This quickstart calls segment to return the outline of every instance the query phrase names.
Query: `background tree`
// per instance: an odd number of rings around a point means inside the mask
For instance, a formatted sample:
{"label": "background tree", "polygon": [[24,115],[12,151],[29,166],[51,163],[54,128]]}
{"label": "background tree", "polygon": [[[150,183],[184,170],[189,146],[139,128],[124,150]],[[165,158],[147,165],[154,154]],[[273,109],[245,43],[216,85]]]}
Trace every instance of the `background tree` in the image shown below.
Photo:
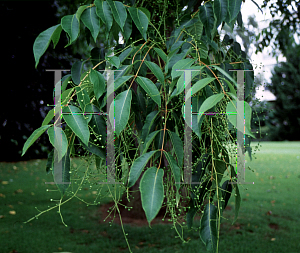
{"label": "background tree", "polygon": [[280,1],[264,0],[262,8],[271,13],[272,19],[267,27],[262,30],[257,36],[257,47],[256,52],[262,52],[265,47],[272,46],[273,50],[273,56],[278,57],[279,52],[285,56],[287,54],[290,47],[294,42],[294,35],[299,37],[300,33],[300,5],[299,1],[295,0],[286,0]]}
{"label": "background tree", "polygon": [[271,91],[276,97],[276,99],[273,103],[274,109],[269,113],[267,121],[270,130],[269,131],[271,140],[281,141],[286,140],[300,140],[299,123],[300,125],[300,69],[299,65],[300,49],[300,44],[294,47],[290,47],[286,54],[286,62],[282,62],[276,65],[272,72],[271,83],[267,85],[267,89]]}

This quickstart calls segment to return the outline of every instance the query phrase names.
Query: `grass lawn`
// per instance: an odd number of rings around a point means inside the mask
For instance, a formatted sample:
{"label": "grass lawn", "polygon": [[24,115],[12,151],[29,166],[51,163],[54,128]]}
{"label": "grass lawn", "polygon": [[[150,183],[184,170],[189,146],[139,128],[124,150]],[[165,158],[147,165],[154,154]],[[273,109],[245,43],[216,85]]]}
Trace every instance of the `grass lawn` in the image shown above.
{"label": "grass lawn", "polygon": [[[100,223],[99,206],[89,205],[89,206],[76,198],[72,199],[61,207],[61,213],[64,221],[69,227],[64,226],[57,208],[45,213],[25,224],[23,222],[28,220],[43,211],[55,205],[60,195],[56,190],[56,186],[44,183],[53,181],[51,174],[45,174],[45,168],[46,160],[32,160],[27,162],[9,163],[0,163],[0,253],[18,252],[23,253],[74,252],[129,252],[121,227],[116,224]],[[232,209],[224,211],[224,216],[229,220],[224,220],[221,226],[219,253],[254,253],[274,253],[278,252],[293,253],[300,253],[300,186],[300,142],[263,142],[259,148],[260,151],[254,152],[252,162],[246,154],[246,158],[246,182],[254,182],[254,184],[239,185],[242,200],[238,220],[231,226],[234,216],[234,197],[230,198],[228,206]],[[199,232],[193,231],[184,231],[184,239],[190,238],[189,243],[183,244],[179,238],[174,238],[177,234],[171,226],[158,224],[150,227],[133,227],[129,225],[123,225],[130,245],[133,252],[173,252],[207,252],[199,236]],[[77,196],[88,202],[93,202],[100,188],[105,198],[96,200],[105,203],[111,199],[107,190],[108,185],[96,186],[83,185]],[[254,148],[257,143],[251,144]],[[250,165],[251,170],[247,169]]]}

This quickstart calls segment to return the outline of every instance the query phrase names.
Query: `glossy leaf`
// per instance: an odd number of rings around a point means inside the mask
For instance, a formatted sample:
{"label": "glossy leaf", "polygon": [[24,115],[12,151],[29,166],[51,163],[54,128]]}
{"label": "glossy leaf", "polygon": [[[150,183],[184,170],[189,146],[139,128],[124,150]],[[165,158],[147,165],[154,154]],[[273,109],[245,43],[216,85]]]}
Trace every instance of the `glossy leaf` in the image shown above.
{"label": "glossy leaf", "polygon": [[[57,165],[57,169],[54,165],[53,172],[54,182],[55,182],[58,188],[61,193],[61,196],[63,196],[70,185],[70,149],[68,149],[67,152],[62,159],[61,163],[61,167]],[[62,171],[56,171],[56,169],[60,170]]]}
{"label": "glossy leaf", "polygon": [[124,60],[128,58],[128,57],[131,53],[133,49],[134,48],[130,47],[125,50],[119,55],[120,63],[123,63]]}
{"label": "glossy leaf", "polygon": [[21,156],[23,156],[29,147],[44,133],[51,125],[44,125],[46,126],[42,126],[34,131],[26,141],[23,147],[22,154]]}
{"label": "glossy leaf", "polygon": [[91,119],[92,115],[90,114],[92,111],[92,107],[90,103],[90,99],[88,94],[86,90],[87,89],[82,89],[82,87],[78,86],[76,87],[75,88],[77,97],[77,101],[78,101],[82,111],[82,112],[86,113],[84,115],[88,123]]}
{"label": "glossy leaf", "polygon": [[176,62],[172,68],[171,77],[172,75],[172,80],[173,80],[177,77],[182,75],[185,72],[183,71],[178,71],[181,70],[189,69],[190,66],[194,63],[195,59],[181,59],[183,60],[179,60],[177,63]]}
{"label": "glossy leaf", "polygon": [[114,19],[120,27],[122,31],[127,17],[127,13],[125,7],[122,2],[117,1],[107,0],[107,2],[109,5],[112,11]]}
{"label": "glossy leaf", "polygon": [[161,58],[164,62],[167,62],[167,56],[164,51],[159,48],[154,48],[156,47],[153,48],[156,52]]}
{"label": "glossy leaf", "polygon": [[[237,113],[237,102],[236,100],[232,100],[227,104],[226,111],[228,119],[232,125],[236,128],[237,126],[237,115],[239,121],[244,122],[245,119],[245,134],[249,135],[254,138],[255,138],[253,134],[251,132],[251,118],[252,112],[251,108],[247,102],[245,100],[244,103],[244,115],[231,114],[233,113]],[[244,129],[243,128],[237,129],[243,133],[244,133]]]}
{"label": "glossy leaf", "polygon": [[59,40],[62,29],[61,25],[59,24],[54,26],[53,26],[42,32],[38,35],[34,42],[33,49],[34,56],[35,60],[35,68],[37,68],[37,66],[41,57],[45,52],[49,46],[49,45],[52,39],[54,45],[54,49]]}
{"label": "glossy leaf", "polygon": [[216,28],[218,28],[221,23],[226,19],[228,9],[228,5],[230,0],[214,0],[213,4],[214,6],[214,13],[216,17]]}
{"label": "glossy leaf", "polygon": [[188,100],[189,97],[191,97],[191,92],[193,97],[193,95],[194,95],[202,89],[208,84],[215,80],[215,78],[207,77],[209,78],[205,78],[198,81],[188,90],[185,100]]}
{"label": "glossy leaf", "polygon": [[198,113],[197,121],[199,122],[200,119],[203,114],[208,110],[213,107],[224,97],[224,93],[220,93],[222,94],[216,94],[209,97],[204,101],[199,110],[199,115]]}
{"label": "glossy leaf", "polygon": [[79,85],[81,81],[81,74],[82,66],[83,62],[81,61],[77,61],[72,65],[71,69],[71,73],[73,82],[77,85]]}
{"label": "glossy leaf", "polygon": [[194,36],[195,40],[200,40],[201,37],[203,32],[203,25],[201,21],[195,18],[194,19],[198,21],[196,22],[195,22],[187,28],[188,33],[189,33]]}
{"label": "glossy leaf", "polygon": [[54,108],[50,110],[47,114],[43,121],[42,126],[48,125],[50,122],[54,117],[54,112],[55,108]]}
{"label": "glossy leaf", "polygon": [[113,15],[111,11],[110,7],[106,1],[99,0],[95,0],[96,12],[97,14],[106,26],[106,31],[109,32],[112,26],[113,22]]}
{"label": "glossy leaf", "polygon": [[79,22],[80,22],[81,17],[82,13],[86,10],[88,6],[87,5],[83,5],[79,7],[76,12],[76,17]]}
{"label": "glossy leaf", "polygon": [[72,95],[75,88],[71,88],[66,90],[62,93],[61,98],[61,105],[66,105],[70,99]]}
{"label": "glossy leaf", "polygon": [[106,159],[106,155],[104,150],[99,148],[99,147],[94,144],[91,142],[88,143],[88,146],[87,146],[80,140],[81,143],[84,149],[85,149],[91,153],[96,155],[102,159]]}
{"label": "glossy leaf", "polygon": [[[130,90],[126,90],[117,95],[115,99],[115,128],[115,132],[118,137],[122,130],[124,130],[127,124],[129,118],[131,105],[132,95],[132,91]],[[112,114],[112,109],[114,105],[112,104],[111,104],[109,113],[110,119],[114,119],[114,117]]]}
{"label": "glossy leaf", "polygon": [[130,79],[134,76],[123,76],[118,78],[117,78],[114,83],[114,91],[115,91],[119,88]]}
{"label": "glossy leaf", "polygon": [[152,126],[153,126],[153,124],[156,118],[159,114],[159,112],[157,111],[152,111],[151,113],[146,116],[145,122],[142,129],[141,139],[144,141],[145,141],[147,136],[148,136]]}
{"label": "glossy leaf", "polygon": [[102,96],[105,91],[106,86],[104,77],[103,76],[100,72],[93,69],[91,69],[90,76],[91,83],[93,84],[94,92],[95,96],[97,100]]}
{"label": "glossy leaf", "polygon": [[67,124],[78,137],[87,145],[89,140],[90,134],[88,127],[88,123],[82,114],[82,111],[78,108],[74,106],[70,105],[66,106],[64,106],[62,110],[63,114],[63,117]]}
{"label": "glossy leaf", "polygon": [[156,77],[161,84],[165,83],[164,82],[164,75],[162,71],[156,63],[148,61],[145,61],[145,63],[147,66],[152,72]]}
{"label": "glossy leaf", "polygon": [[179,136],[175,133],[169,130],[168,131],[168,132],[173,148],[175,151],[176,156],[177,158],[178,164],[181,168],[183,165],[183,158],[184,152],[183,147],[183,143]]}
{"label": "glossy leaf", "polygon": [[92,104],[92,113],[93,111],[91,122],[90,120],[89,125],[98,136],[99,136],[101,144],[104,145],[107,137],[106,128],[106,121],[102,115],[99,113],[101,113],[98,107]]}
{"label": "glossy leaf", "polygon": [[71,44],[78,38],[80,29],[80,24],[76,17],[76,14],[72,15],[70,15],[64,16],[61,20],[61,25],[64,31],[68,34],[69,42],[67,46]]}
{"label": "glossy leaf", "polygon": [[140,176],[142,171],[148,162],[148,160],[159,150],[154,150],[156,151],[151,151],[142,155],[135,160],[134,161],[130,169],[129,177],[128,182],[128,188],[132,187],[136,182]]}
{"label": "glossy leaf", "polygon": [[176,161],[171,154],[165,151],[164,152],[165,156],[168,161],[169,164],[171,168],[173,176],[174,176],[175,185],[177,189],[178,191],[180,187],[180,178],[181,174],[180,169],[178,166],[177,162]]}
{"label": "glossy leaf", "polygon": [[231,196],[232,190],[232,184],[229,183],[229,180],[227,180],[223,183],[222,188],[222,197],[224,201],[223,203],[222,201],[222,210],[224,210],[227,206],[229,200]]}
{"label": "glossy leaf", "polygon": [[162,206],[163,201],[164,197],[164,191],[163,180],[164,170],[162,169],[157,169],[156,167],[152,167],[147,169],[142,178],[140,183],[140,187],[142,206],[145,212],[147,220],[150,223],[155,218]]}
{"label": "glossy leaf", "polygon": [[82,21],[86,27],[90,30],[91,34],[94,39],[95,43],[98,35],[100,31],[100,20],[96,13],[96,7],[94,6],[89,8],[88,8],[82,13],[81,18]]}
{"label": "glossy leaf", "polygon": [[205,207],[203,215],[200,222],[200,237],[205,245],[206,246],[206,250],[211,252],[215,252],[217,244],[218,233],[217,230],[217,209],[213,204],[209,203]]}
{"label": "glossy leaf", "polygon": [[56,161],[60,161],[65,154],[66,154],[68,146],[68,143],[67,138],[64,132],[61,127],[60,127],[53,126],[48,129],[48,134],[50,142],[57,151],[58,155],[58,160]]}
{"label": "glossy leaf", "polygon": [[228,11],[230,15],[230,22],[234,20],[237,16],[241,8],[241,6],[242,0],[230,0],[229,2]]}
{"label": "glossy leaf", "polygon": [[144,155],[147,151],[149,147],[158,133],[159,133],[159,130],[158,130],[156,131],[155,131],[151,133],[148,135],[147,136],[144,142],[143,149],[142,155],[143,153]]}
{"label": "glossy leaf", "polygon": [[107,60],[108,62],[117,68],[119,68],[120,64],[120,60],[119,57],[115,56],[111,56],[113,57],[108,57]]}
{"label": "glossy leaf", "polygon": [[153,101],[157,103],[160,108],[161,105],[161,98],[160,93],[157,88],[156,86],[150,79],[143,77],[138,76],[136,79],[136,80],[145,91],[153,100]]}
{"label": "glossy leaf", "polygon": [[122,33],[124,37],[126,42],[129,40],[132,33],[132,20],[130,15],[127,15],[127,16],[124,26],[124,31]]}
{"label": "glossy leaf", "polygon": [[199,9],[199,18],[202,23],[203,23],[206,33],[207,37],[212,40],[212,36],[215,30],[216,26],[215,27],[216,20],[215,20],[213,7],[211,2],[206,2],[205,4],[200,6]]}
{"label": "glossy leaf", "polygon": [[145,40],[147,40],[147,30],[149,21],[148,18],[144,12],[138,9],[133,7],[129,7],[128,10],[131,16],[131,17],[135,24],[138,29]]}

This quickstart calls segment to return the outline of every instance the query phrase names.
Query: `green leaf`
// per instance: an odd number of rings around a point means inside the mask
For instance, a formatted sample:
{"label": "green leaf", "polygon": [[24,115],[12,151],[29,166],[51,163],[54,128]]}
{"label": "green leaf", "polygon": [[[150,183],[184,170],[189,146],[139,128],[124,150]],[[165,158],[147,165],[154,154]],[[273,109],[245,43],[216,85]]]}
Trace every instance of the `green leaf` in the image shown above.
{"label": "green leaf", "polygon": [[171,142],[177,158],[178,164],[181,168],[183,165],[183,156],[184,154],[183,149],[183,145],[182,141],[179,136],[175,133],[169,130],[168,129],[168,133],[170,137]]}
{"label": "green leaf", "polygon": [[153,132],[148,135],[147,136],[144,142],[143,149],[142,155],[143,153],[144,155],[147,151],[149,147],[153,140],[159,132],[159,130]]}
{"label": "green leaf", "polygon": [[109,6],[107,2],[105,1],[99,0],[95,0],[96,12],[97,14],[106,26],[106,31],[109,32],[112,26],[113,22],[113,15]]}
{"label": "green leaf", "polygon": [[239,212],[241,199],[240,194],[238,187],[237,183],[236,185],[235,183],[235,190],[236,194],[235,199],[235,216],[234,220],[232,224],[237,220],[238,214]]}
{"label": "green leaf", "polygon": [[84,117],[83,118],[82,112],[80,109],[74,106],[70,105],[63,107],[62,111],[63,113],[63,117],[67,124],[78,137],[82,140],[84,144],[88,145],[90,134],[88,127],[88,123]]}
{"label": "green leaf", "polygon": [[64,31],[68,34],[69,42],[67,46],[71,44],[78,38],[80,29],[80,24],[76,17],[76,14],[72,15],[70,15],[64,16],[61,20],[61,25]]}
{"label": "green leaf", "polygon": [[34,131],[26,141],[23,147],[22,155],[20,156],[23,156],[29,147],[44,133],[51,125],[44,125],[46,126],[42,126]]}
{"label": "green leaf", "polygon": [[229,183],[229,180],[227,180],[223,183],[222,188],[222,197],[224,201],[223,203],[222,201],[222,211],[223,209],[223,212],[226,207],[231,196],[232,190],[232,184]]}
{"label": "green leaf", "polygon": [[53,109],[49,111],[43,121],[42,126],[48,125],[51,120],[52,120],[54,116],[54,112],[55,108],[53,108]]}
{"label": "green leaf", "polygon": [[214,0],[213,4],[214,6],[214,13],[216,17],[217,21],[216,22],[216,28],[218,28],[221,23],[226,19],[228,8],[229,0]]}
{"label": "green leaf", "polygon": [[66,105],[71,97],[72,94],[75,88],[71,88],[66,90],[62,93],[61,98],[61,105]]}
{"label": "green leaf", "polygon": [[203,32],[203,25],[201,21],[195,18],[198,21],[194,23],[187,28],[187,31],[192,35],[193,35],[195,40],[200,40],[201,37]]}
{"label": "green leaf", "polygon": [[156,52],[166,64],[167,61],[167,56],[164,51],[159,48],[154,48],[156,47],[153,48]]}
{"label": "green leaf", "polygon": [[150,22],[151,18],[151,14],[150,11],[143,7],[138,7],[139,11],[140,10],[145,14],[146,14],[147,17]]}
{"label": "green leaf", "polygon": [[205,78],[198,81],[188,90],[185,100],[187,101],[188,99],[191,95],[192,92],[192,96],[196,94],[196,93],[202,89],[208,84],[215,80],[215,78],[214,78],[208,77],[210,78]]}
{"label": "green leaf", "polygon": [[58,153],[58,160],[56,161],[60,161],[65,154],[66,154],[68,146],[68,141],[66,136],[64,132],[61,127],[60,127],[53,126],[48,129],[48,134],[50,142],[57,151]]}
{"label": "green leaf", "polygon": [[136,182],[141,174],[142,171],[146,165],[149,159],[159,150],[154,150],[156,151],[151,151],[142,155],[135,160],[134,161],[130,169],[129,177],[128,182],[128,188],[132,187]]}
{"label": "green leaf", "polygon": [[[245,100],[244,103],[244,115],[238,115],[238,120],[242,122],[245,120],[245,134],[249,135],[254,138],[255,138],[253,134],[251,132],[251,118],[252,112],[251,108],[247,102]],[[232,125],[236,128],[237,126],[237,101],[235,100],[230,100],[232,101],[228,102],[226,109],[226,112],[228,119]],[[244,133],[244,129],[243,128],[237,129],[243,133]],[[231,114],[234,113],[236,114]]]}
{"label": "green leaf", "polygon": [[[132,92],[131,90],[127,90],[123,92],[122,92],[116,96],[115,101],[115,130],[117,137],[121,132],[126,126],[129,118],[131,105],[132,96]],[[112,109],[114,105],[113,102],[110,107],[109,116],[110,116],[110,120],[114,120],[114,116],[112,114]],[[114,125],[113,123],[112,126]]]}
{"label": "green leaf", "polygon": [[79,140],[84,148],[85,149],[93,154],[94,154],[101,158],[102,159],[106,159],[106,153],[105,155],[104,151],[94,144],[90,142],[89,142],[87,147],[79,138]]}
{"label": "green leaf", "polygon": [[128,10],[131,16],[131,17],[135,24],[138,29],[145,40],[147,40],[147,31],[149,20],[145,13],[142,11],[138,9],[133,7],[129,7]]}
{"label": "green leaf", "polygon": [[[53,172],[54,182],[55,182],[58,188],[61,193],[61,196],[63,196],[70,185],[70,150],[68,147],[68,150],[64,157],[63,156],[62,161],[61,163],[62,167],[56,169],[61,169],[62,171],[58,173],[57,172],[55,167],[54,165]],[[62,177],[60,178],[59,176],[61,175]]]}
{"label": "green leaf", "polygon": [[100,20],[96,13],[96,7],[94,6],[89,8],[88,8],[82,13],[81,18],[82,21],[86,27],[90,30],[91,34],[94,39],[95,43],[98,35],[100,31]]}
{"label": "green leaf", "polygon": [[118,78],[117,78],[114,83],[114,91],[115,91],[120,87],[131,78],[134,76],[122,76]]}
{"label": "green leaf", "polygon": [[200,237],[205,245],[207,251],[215,252],[216,249],[218,236],[217,231],[217,208],[212,204],[210,203],[205,206],[204,213],[201,219],[200,224]]}
{"label": "green leaf", "polygon": [[117,1],[107,0],[107,2],[109,5],[112,11],[114,18],[114,19],[120,27],[122,31],[127,17],[127,14],[125,6],[121,2]]}
{"label": "green leaf", "polygon": [[160,108],[161,106],[161,98],[160,93],[157,88],[156,86],[150,79],[143,77],[138,76],[136,79],[136,80],[150,97],[154,100],[153,101],[157,103]]}
{"label": "green leaf", "polygon": [[114,56],[107,58],[107,61],[111,64],[117,68],[119,68],[120,64],[120,60],[119,57],[115,56]]}
{"label": "green leaf", "polygon": [[172,78],[173,81],[176,77],[183,75],[181,74],[185,73],[182,71],[178,71],[178,70],[182,70],[189,69],[189,68],[195,61],[195,59],[183,59],[181,60],[180,60],[176,63],[173,65],[171,74]]}
{"label": "green leaf", "polygon": [[164,84],[164,75],[162,71],[158,65],[156,63],[148,61],[144,61],[147,66],[153,73],[161,84]]}
{"label": "green leaf", "polygon": [[181,174],[180,169],[178,166],[177,162],[176,161],[173,157],[172,155],[165,151],[164,152],[165,156],[168,161],[168,162],[170,166],[174,177],[175,183],[175,185],[177,189],[178,191],[180,187],[180,178]]}
{"label": "green leaf", "polygon": [[124,60],[128,58],[128,57],[131,53],[133,49],[134,48],[130,47],[125,50],[119,55],[120,63],[123,63]]}
{"label": "green leaf", "polygon": [[79,86],[78,86],[76,87],[75,88],[77,97],[77,101],[79,102],[82,112],[87,113],[88,115],[85,114],[84,118],[85,117],[88,123],[91,119],[92,115],[90,114],[89,113],[92,111],[92,107],[90,103],[90,99],[88,94],[86,90]]}
{"label": "green leaf", "polygon": [[79,85],[81,81],[81,73],[83,62],[81,61],[77,61],[72,65],[71,69],[71,73],[73,82],[77,85]]}
{"label": "green leaf", "polygon": [[129,40],[132,33],[132,20],[130,16],[131,15],[128,15],[124,25],[124,29],[123,33],[122,33],[125,39],[125,41],[128,41]]}
{"label": "green leaf", "polygon": [[200,6],[199,9],[199,18],[200,20],[203,24],[205,29],[206,35],[209,39],[212,39],[213,34],[216,29],[216,20],[215,20],[213,7],[211,2],[206,2],[205,4]]}
{"label": "green leaf", "polygon": [[145,122],[143,126],[142,131],[141,137],[142,141],[145,141],[147,136],[148,136],[152,126],[156,118],[159,114],[159,112],[157,111],[152,111],[151,113],[146,116]]}
{"label": "green leaf", "polygon": [[35,68],[37,68],[37,66],[42,55],[44,54],[48,47],[52,39],[55,49],[55,47],[59,40],[62,29],[61,25],[59,24],[54,26],[53,26],[42,32],[38,35],[34,42],[33,49],[34,56],[35,60]]}
{"label": "green leaf", "polygon": [[164,197],[164,191],[163,180],[164,170],[162,169],[157,169],[156,167],[152,167],[147,169],[142,178],[140,183],[140,187],[142,206],[145,212],[147,220],[150,223],[155,218],[162,206],[163,201]]}
{"label": "green leaf", "polygon": [[224,93],[220,93],[222,94],[216,94],[209,97],[204,101],[199,110],[199,115],[198,113],[197,121],[199,122],[200,119],[203,114],[209,109],[213,107],[224,97]]}
{"label": "green leaf", "polygon": [[88,6],[87,5],[83,5],[79,7],[76,12],[76,17],[79,22],[80,22],[81,17],[82,13],[86,10]]}
{"label": "green leaf", "polygon": [[[100,116],[100,111],[98,107],[92,104],[92,113],[93,111],[91,122],[90,120],[89,125],[93,130],[96,134],[100,136],[99,138],[101,138],[100,141],[103,146],[105,145],[105,142],[107,137],[106,128],[106,122],[102,115],[101,114]],[[95,114],[98,113],[99,113],[99,114]]]}
{"label": "green leaf", "polygon": [[91,82],[93,85],[94,89],[94,93],[97,100],[102,96],[105,91],[105,86],[106,88],[105,81],[105,80],[103,76],[100,72],[93,69],[91,69],[90,78]]}
{"label": "green leaf", "polygon": [[241,8],[241,6],[242,0],[230,0],[229,2],[228,11],[230,15],[230,22],[234,20],[237,16]]}

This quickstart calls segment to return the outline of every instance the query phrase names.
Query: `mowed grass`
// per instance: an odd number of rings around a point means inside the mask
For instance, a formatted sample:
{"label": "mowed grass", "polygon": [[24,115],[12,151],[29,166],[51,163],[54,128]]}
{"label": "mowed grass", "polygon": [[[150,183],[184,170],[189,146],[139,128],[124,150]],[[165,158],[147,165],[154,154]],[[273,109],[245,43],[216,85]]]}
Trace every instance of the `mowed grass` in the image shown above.
{"label": "mowed grass", "polygon": [[[43,214],[28,223],[22,223],[44,210],[58,203],[49,199],[58,200],[60,195],[57,191],[45,191],[57,189],[54,185],[44,184],[53,181],[51,174],[45,174],[45,168],[46,160],[32,160],[32,161],[13,163],[0,163],[0,252],[6,253],[13,252],[42,252],[129,252],[121,227],[116,224],[100,223],[99,206],[87,205],[75,198],[61,206],[61,214],[68,227],[64,226],[57,208]],[[255,183],[239,185],[242,200],[238,220],[232,225],[234,215],[234,196],[228,201],[230,209],[223,212],[224,218],[221,226],[219,250],[220,253],[234,252],[238,253],[247,252],[271,253],[282,252],[293,253],[300,252],[300,202],[300,142],[263,142],[260,151],[254,152],[252,162],[246,154],[246,164],[245,181]],[[152,225],[152,230],[148,227],[133,227],[126,224],[124,227],[132,252],[207,252],[199,236],[199,232],[184,230],[184,238],[191,240],[187,243],[183,244],[179,238],[175,238],[177,234],[171,225]],[[77,196],[91,203],[95,200],[99,186],[83,185]],[[106,198],[100,199],[101,204],[111,200],[107,191],[107,185],[103,185],[100,192]],[[249,165],[254,172],[247,170]],[[253,148],[258,143],[252,143]],[[195,220],[194,225],[200,222]]]}

